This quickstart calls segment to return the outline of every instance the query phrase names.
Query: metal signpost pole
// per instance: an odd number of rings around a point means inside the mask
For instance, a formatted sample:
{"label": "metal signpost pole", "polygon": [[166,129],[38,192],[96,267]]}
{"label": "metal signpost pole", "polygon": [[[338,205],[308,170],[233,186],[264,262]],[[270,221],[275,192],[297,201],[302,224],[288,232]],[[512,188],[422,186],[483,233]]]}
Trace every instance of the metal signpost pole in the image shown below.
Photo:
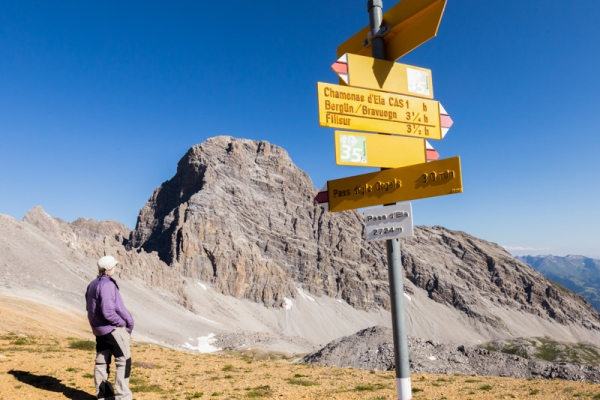
{"label": "metal signpost pole", "polygon": [[391,301],[391,307],[394,342],[394,354],[398,396],[398,400],[407,400],[412,399],[412,393],[410,375],[410,367],[408,353],[408,349],[407,332],[405,318],[405,308],[403,282],[400,239],[386,240],[387,255],[388,259],[388,270]]}
{"label": "metal signpost pole", "polygon": [[[402,273],[401,248],[399,239],[386,240],[388,264],[388,269],[391,303],[394,348],[398,398],[400,400],[407,400],[412,399],[408,350],[407,332],[405,318],[405,306]],[[368,0],[367,4],[370,20],[370,42],[372,50],[372,57],[378,59],[386,59],[385,54],[384,40],[381,35],[383,0]]]}

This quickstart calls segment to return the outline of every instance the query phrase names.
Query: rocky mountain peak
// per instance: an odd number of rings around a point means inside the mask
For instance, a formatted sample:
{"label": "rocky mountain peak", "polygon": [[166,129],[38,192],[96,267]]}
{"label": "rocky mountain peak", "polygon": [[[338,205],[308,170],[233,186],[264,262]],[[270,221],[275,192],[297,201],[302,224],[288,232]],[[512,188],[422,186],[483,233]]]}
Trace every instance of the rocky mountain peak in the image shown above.
{"label": "rocky mountain peak", "polygon": [[191,148],[179,163],[176,175],[156,190],[141,211],[130,246],[158,252],[161,258],[186,276],[208,282],[224,294],[251,299],[269,306],[284,304],[284,299],[297,297],[297,287],[301,287],[314,294],[323,294],[343,299],[356,307],[365,309],[387,304],[387,296],[380,296],[378,288],[386,286],[383,262],[374,263],[377,257],[383,259],[381,252],[371,251],[372,245],[361,240],[362,218],[356,211],[333,216],[323,212],[313,201],[316,191],[308,175],[295,166],[284,149],[269,143],[226,137],[216,137]]}

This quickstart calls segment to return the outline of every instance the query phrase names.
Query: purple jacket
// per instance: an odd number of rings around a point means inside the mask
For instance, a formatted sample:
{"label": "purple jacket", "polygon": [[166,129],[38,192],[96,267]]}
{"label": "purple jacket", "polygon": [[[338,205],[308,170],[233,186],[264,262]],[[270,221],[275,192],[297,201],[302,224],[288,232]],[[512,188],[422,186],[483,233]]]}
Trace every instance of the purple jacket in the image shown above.
{"label": "purple jacket", "polygon": [[115,280],[108,276],[102,276],[93,280],[89,285],[86,291],[86,306],[89,322],[92,328],[92,331],[95,336],[103,336],[113,331],[117,327],[125,327],[130,334],[134,326],[133,318],[126,308],[121,297],[118,286]]}

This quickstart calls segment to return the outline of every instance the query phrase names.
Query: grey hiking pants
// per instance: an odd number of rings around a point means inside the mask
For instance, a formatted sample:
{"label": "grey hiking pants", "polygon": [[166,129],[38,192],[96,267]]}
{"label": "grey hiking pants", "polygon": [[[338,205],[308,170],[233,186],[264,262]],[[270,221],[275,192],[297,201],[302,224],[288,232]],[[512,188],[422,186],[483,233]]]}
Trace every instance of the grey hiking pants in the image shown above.
{"label": "grey hiking pants", "polygon": [[[94,380],[98,399],[105,400],[132,400],[132,393],[129,387],[129,380],[131,368],[131,358],[129,338],[129,333],[123,328],[118,327],[112,332],[105,335],[96,337],[96,357],[94,371]],[[116,372],[115,373],[115,388],[117,393],[114,396],[101,393],[101,384],[109,378],[111,356],[115,357]]]}

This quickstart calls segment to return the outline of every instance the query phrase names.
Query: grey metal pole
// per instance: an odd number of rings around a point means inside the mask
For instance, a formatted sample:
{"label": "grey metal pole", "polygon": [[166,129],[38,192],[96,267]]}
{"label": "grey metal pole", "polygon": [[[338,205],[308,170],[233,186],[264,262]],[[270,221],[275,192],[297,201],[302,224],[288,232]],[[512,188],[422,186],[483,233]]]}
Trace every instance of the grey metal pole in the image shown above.
{"label": "grey metal pole", "polygon": [[[405,307],[403,281],[403,269],[401,257],[401,248],[399,239],[386,240],[390,294],[393,334],[395,368],[397,383],[397,394],[399,400],[412,400],[412,395],[408,349],[407,331],[405,319]],[[383,0],[368,0],[367,4],[370,20],[371,39],[372,57],[379,59],[386,59],[383,37],[377,36],[382,25],[383,5]]]}
{"label": "grey metal pole", "polygon": [[[369,15],[370,23],[370,27],[371,35],[375,36],[378,34],[382,23],[383,7],[383,0],[368,0],[367,5]],[[374,37],[371,41],[372,57],[378,59],[385,59],[385,50],[383,37]]]}
{"label": "grey metal pole", "polygon": [[410,376],[410,369],[408,347],[407,331],[405,319],[405,307],[403,281],[403,268],[401,258],[401,252],[400,239],[386,240],[387,255],[388,259],[388,269],[391,303],[391,308],[394,343],[394,355],[398,397],[399,400],[405,400],[412,399],[412,392]]}

